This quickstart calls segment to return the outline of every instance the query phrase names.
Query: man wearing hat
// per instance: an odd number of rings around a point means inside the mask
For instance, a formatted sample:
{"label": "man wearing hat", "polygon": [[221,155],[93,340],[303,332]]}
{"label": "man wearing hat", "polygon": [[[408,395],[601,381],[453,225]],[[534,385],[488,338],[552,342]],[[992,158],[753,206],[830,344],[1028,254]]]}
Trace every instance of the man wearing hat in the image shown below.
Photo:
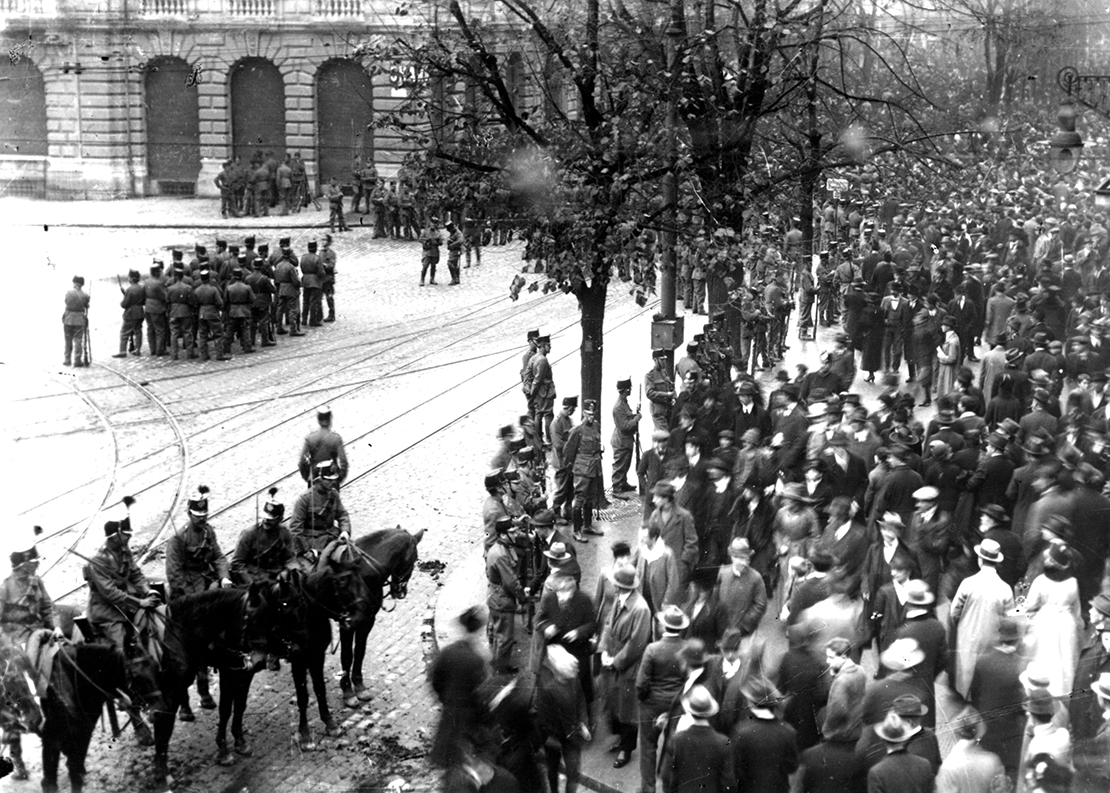
{"label": "man wearing hat", "polygon": [[1003,553],[997,541],[985,539],[973,549],[979,560],[979,571],[962,582],[951,605],[949,620],[949,635],[955,637],[955,672],[953,686],[966,700],[978,660],[992,645],[1003,615],[1014,607],[1013,590],[999,577],[998,568],[1004,561]]}
{"label": "man wearing hat", "polygon": [[563,450],[563,460],[571,466],[574,496],[572,508],[573,527],[577,539],[582,533],[600,536],[604,533],[593,529],[593,512],[601,486],[601,462],[602,448],[599,429],[596,424],[597,400],[588,399],[583,402],[582,413],[582,422],[571,430]]}
{"label": "man wearing hat", "polygon": [[512,662],[512,654],[516,644],[514,622],[517,607],[527,599],[531,591],[520,579],[520,559],[518,547],[520,531],[507,516],[496,519],[495,525],[496,539],[486,556],[486,571],[488,587],[486,604],[489,610],[489,637],[492,666],[495,672],[515,673],[518,669]]}
{"label": "man wearing hat", "polygon": [[602,624],[599,648],[601,655],[601,680],[609,713],[610,729],[618,739],[608,748],[617,754],[614,766],[622,767],[630,762],[631,752],[635,750],[638,733],[639,707],[636,684],[640,662],[651,636],[651,616],[649,607],[640,593],[641,581],[635,567],[626,563],[613,570],[612,581],[616,594],[611,613]]}
{"label": "man wearing hat", "polygon": [[137,270],[131,269],[128,275],[129,282],[126,289],[121,287],[122,299],[120,305],[123,310],[123,318],[120,334],[120,351],[111,357],[115,358],[127,358],[129,345],[135,355],[141,355],[142,339],[142,325],[144,316],[145,294],[144,289],[140,282],[141,275]]}
{"label": "man wearing hat", "polygon": [[284,517],[284,504],[276,500],[277,487],[270,487],[268,498],[263,506],[263,518],[256,525],[242,532],[230,562],[231,577],[238,585],[247,586],[256,581],[272,582],[294,557],[292,534],[282,525]]}
{"label": "man wearing hat", "polygon": [[731,746],[738,791],[788,791],[790,787],[789,778],[798,768],[799,760],[795,729],[778,718],[776,710],[783,697],[764,676],[753,677],[746,695],[750,708],[751,718],[740,720],[731,732]]}
{"label": "man wearing hat", "polygon": [[983,539],[990,539],[997,542],[1003,554],[1003,561],[998,568],[999,577],[1010,587],[1015,587],[1024,576],[1027,568],[1027,562],[1020,536],[1011,530],[1010,519],[1004,508],[997,504],[988,504],[979,511],[978,534]]}
{"label": "man wearing hat", "polygon": [[252,291],[253,297],[250,327],[250,346],[254,348],[256,339],[261,335],[261,346],[266,347],[276,346],[272,317],[276,292],[269,265],[259,257],[256,261],[258,266],[250,271],[244,280]]}
{"label": "man wearing hat", "polygon": [[939,591],[940,579],[951,541],[955,534],[956,528],[949,513],[938,510],[938,502],[941,492],[934,486],[924,486],[912,492],[915,509],[910,519],[905,538],[906,544],[916,555],[921,571],[921,577],[932,593]]}
{"label": "man wearing hat", "polygon": [[[113,645],[122,653],[126,653],[125,641],[139,610],[155,608],[159,603],[159,598],[150,588],[129,547],[132,532],[129,510],[134,500],[130,497],[124,497],[121,518],[109,520],[104,523],[105,543],[89,561],[86,571],[89,588],[89,597],[86,615],[93,630]],[[154,742],[153,734],[143,720],[136,705],[129,711],[138,743],[142,746],[152,746]]]}
{"label": "man wearing hat", "polygon": [[551,446],[551,460],[554,471],[554,490],[552,496],[552,508],[558,520],[569,523],[571,519],[571,507],[573,499],[573,486],[572,461],[567,459],[564,454],[565,445],[571,431],[574,427],[573,414],[578,405],[578,396],[563,397],[560,411],[553,420],[550,428]]}
{"label": "man wearing hat", "polygon": [[199,271],[200,282],[193,290],[194,302],[197,308],[197,327],[196,342],[201,360],[210,361],[208,342],[210,337],[216,347],[216,361],[225,361],[230,359],[224,353],[222,347],[223,331],[221,317],[224,301],[220,289],[211,282],[211,274],[207,268]]}
{"label": "man wearing hat", "polygon": [[166,282],[164,276],[164,266],[161,260],[155,258],[150,269],[149,276],[142,284],[144,292],[144,317],[146,324],[148,345],[153,356],[162,356],[166,354],[166,343],[168,332]]}
{"label": "man wearing hat", "polygon": [[639,422],[641,418],[640,407],[633,411],[628,402],[632,384],[629,378],[617,381],[618,397],[612,411],[614,427],[611,438],[613,452],[612,475],[612,491],[615,496],[635,491],[636,487],[627,481],[627,476],[631,463],[638,433]]}
{"label": "man wearing hat", "polygon": [[527,347],[523,354],[521,361],[522,365],[520,373],[522,388],[526,401],[530,400],[531,385],[528,379],[531,375],[530,365],[531,357],[537,353],[537,340],[541,334],[540,329],[532,329],[527,332]]}
{"label": "man wearing hat", "polygon": [[916,791],[926,793],[934,789],[935,766],[925,758],[907,751],[908,744],[921,730],[920,725],[912,726],[892,710],[882,722],[874,728],[875,734],[885,745],[886,755],[873,766],[868,773],[867,790],[871,793],[890,793]]}
{"label": "man wearing hat", "polygon": [[316,417],[319,426],[306,436],[298,461],[298,469],[303,479],[308,483],[311,475],[320,462],[331,462],[335,464],[339,474],[337,482],[340,486],[347,477],[349,468],[342,437],[332,429],[333,415],[330,406],[322,406],[317,409]]}
{"label": "man wearing hat", "polygon": [[323,312],[322,305],[322,284],[323,266],[321,258],[317,253],[318,247],[316,240],[310,240],[307,244],[307,253],[300,258],[300,265],[304,302],[300,324],[312,327],[322,327]]}
{"label": "man wearing hat", "polygon": [[1091,607],[1097,617],[1092,622],[1092,634],[1084,643],[1079,660],[1068,705],[1070,716],[1069,726],[1077,746],[1095,737],[1103,725],[1103,705],[1092,688],[1102,675],[1110,674],[1110,617],[1102,613],[1098,608],[1110,608],[1110,597],[1101,594],[1094,599],[1098,605]]}
{"label": "man wearing hat", "polygon": [[1029,716],[1031,730],[1027,730],[1028,742],[1022,756],[1021,768],[1026,768],[1030,759],[1042,754],[1051,755],[1058,763],[1071,767],[1072,740],[1069,731],[1063,726],[1056,723],[1057,701],[1047,688],[1039,687],[1031,690],[1025,700],[1024,707]]}
{"label": "man wearing hat", "polygon": [[301,555],[311,550],[326,552],[335,541],[350,539],[351,524],[348,513],[341,501],[339,493],[339,469],[337,464],[327,459],[315,464],[312,483],[296,502],[290,526],[296,552]]}
{"label": "man wearing hat", "polygon": [[986,732],[986,724],[977,710],[968,705],[959,715],[953,724],[954,736],[957,740],[939,769],[936,780],[938,790],[986,791],[1007,789],[1009,785],[1004,768],[998,756],[986,750],[979,745]]}
{"label": "man wearing hat", "polygon": [[977,510],[988,504],[998,504],[1008,510],[1011,506],[1007,491],[1015,469],[1014,463],[1005,453],[1009,440],[996,430],[987,439],[987,450],[980,456],[977,466],[965,484],[965,489],[974,494],[974,506]]}
{"label": "man wearing hat", "polygon": [[719,608],[718,617],[718,639],[729,628],[740,629],[745,636],[754,633],[767,608],[767,590],[763,577],[751,567],[752,551],[747,538],[734,538],[729,547],[730,566],[722,567],[717,576],[717,588]]}
{"label": "man wearing hat", "polygon": [[653,367],[644,377],[644,393],[649,401],[650,414],[656,431],[664,431],[669,430],[669,416],[676,397],[675,381],[668,373],[666,365],[669,351],[663,350],[653,350]]}
{"label": "man wearing hat", "polygon": [[64,348],[64,365],[82,367],[87,365],[85,342],[87,323],[87,313],[90,303],[90,296],[82,291],[85,282],[82,276],[74,276],[72,280],[72,288],[65,293],[65,310],[63,314]]}
{"label": "man wearing hat", "polygon": [[[278,293],[278,303],[276,323],[276,333],[280,335],[303,336],[300,325],[300,299],[302,283],[297,267],[297,259],[288,246],[289,242],[288,238],[283,238],[281,251],[271,255],[271,264],[274,274],[274,280]],[[289,331],[284,328],[283,323],[288,323]]]}
{"label": "man wearing hat", "polygon": [[648,645],[641,660],[636,679],[637,697],[639,701],[639,733],[641,790],[652,790],[655,784],[657,744],[664,728],[667,714],[674,700],[683,693],[686,674],[680,655],[684,644],[682,635],[691,621],[677,605],[671,604],[660,609],[656,615],[662,631],[662,637]]}
{"label": "man wearing hat", "polygon": [[530,388],[527,395],[533,422],[533,438],[529,439],[533,447],[538,451],[551,447],[551,426],[554,415],[554,403],[556,396],[551,367],[547,357],[551,350],[550,336],[545,334],[536,339],[537,350],[530,360],[529,364],[530,372],[527,378]]}
{"label": "man wearing hat", "polygon": [[[54,615],[53,604],[37,574],[40,556],[33,542],[28,550],[12,552],[10,556],[12,574],[0,584],[0,633],[22,646],[34,631],[41,629],[54,630]],[[42,533],[41,527],[35,526],[35,538]]]}
{"label": "man wearing hat", "polygon": [[668,450],[671,437],[669,431],[656,429],[652,435],[652,447],[643,454],[637,468],[637,472],[642,503],[642,521],[645,526],[655,508],[653,497],[655,485],[665,478],[668,461]]}
{"label": "man wearing hat", "polygon": [[765,408],[757,403],[758,389],[754,381],[747,379],[741,379],[734,386],[737,401],[732,429],[737,439],[742,439],[748,430],[755,430],[759,436],[756,443],[770,439],[771,435],[771,417]]}
{"label": "man wearing hat", "polygon": [[[557,572],[581,578],[581,571],[575,562],[575,569],[573,573],[564,566],[564,562],[576,559],[577,552],[570,539],[555,528],[555,513],[551,510],[544,509],[537,512],[531,519],[530,524],[533,531],[533,552],[535,574],[529,585],[533,591],[540,592],[546,580]],[[561,550],[558,554],[552,551],[557,547]]]}
{"label": "man wearing hat", "polygon": [[1101,719],[1097,731],[1090,739],[1084,740],[1077,735],[1075,722],[1070,726],[1074,742],[1073,760],[1076,768],[1076,776],[1080,781],[1081,789],[1100,791],[1110,789],[1110,722],[1110,672],[1102,672],[1088,687],[1088,696],[1092,696],[1091,702],[1092,710],[1097,713],[1096,719]]}
{"label": "man wearing hat", "polygon": [[237,265],[230,270],[231,280],[224,289],[227,303],[227,321],[222,340],[222,356],[230,357],[232,340],[238,339],[241,351],[247,354],[254,351],[250,333],[250,328],[255,296],[250,286],[245,283],[243,269]]}
{"label": "man wearing hat", "polygon": [[[736,787],[733,757],[728,738],[715,730],[710,721],[719,711],[718,704],[706,686],[694,685],[681,698],[681,707],[690,725],[676,731],[667,748],[660,771],[665,791],[712,793],[728,793]],[[645,790],[655,790],[655,777]]]}
{"label": "man wearing hat", "polygon": [[901,518],[903,525],[908,523],[915,509],[914,493],[920,490],[925,484],[920,474],[908,465],[912,453],[906,445],[896,443],[891,449],[888,461],[889,472],[880,482],[872,511],[872,526],[878,518],[888,512],[893,512]]}
{"label": "man wearing hat", "polygon": [[208,488],[202,484],[188,502],[188,523],[171,537],[166,547],[166,577],[172,598],[207,590],[217,586],[226,587],[231,585],[228,563],[220,548],[215,532],[208,523]]}
{"label": "man wearing hat", "polygon": [[799,405],[799,388],[793,384],[788,384],[778,391],[780,401],[772,413],[771,446],[774,451],[773,456],[777,470],[789,481],[801,481],[808,431],[808,423],[805,416]]}
{"label": "man wearing hat", "polygon": [[447,233],[446,245],[448,253],[447,264],[451,280],[448,285],[459,285],[460,273],[459,261],[465,242],[464,237],[453,221],[448,220],[444,227]]}

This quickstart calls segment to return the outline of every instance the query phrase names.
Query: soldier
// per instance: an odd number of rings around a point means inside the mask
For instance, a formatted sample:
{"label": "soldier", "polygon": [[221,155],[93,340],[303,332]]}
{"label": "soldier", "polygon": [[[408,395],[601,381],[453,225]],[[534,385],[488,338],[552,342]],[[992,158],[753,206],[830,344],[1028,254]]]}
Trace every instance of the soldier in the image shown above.
{"label": "soldier", "polygon": [[343,194],[336,177],[332,176],[329,182],[325,189],[325,194],[329,202],[329,228],[331,232],[336,232],[338,227],[338,231],[348,231],[349,228],[346,223],[343,211]]}
{"label": "soldier", "polygon": [[390,238],[397,239],[400,237],[400,212],[399,197],[397,193],[397,189],[396,180],[390,180],[388,190],[385,196],[385,204],[387,215],[387,228]]}
{"label": "soldier", "polygon": [[628,483],[626,477],[631,464],[639,422],[641,418],[640,405],[634,412],[627,402],[631,391],[631,378],[617,381],[618,398],[613,408],[614,426],[611,441],[613,448],[612,479],[612,491],[615,496],[637,490],[636,486]]}
{"label": "soldier", "polygon": [[448,221],[445,226],[448,236],[446,243],[447,244],[448,254],[447,264],[451,278],[449,285],[459,285],[460,270],[459,261],[464,243],[463,236],[456,226],[453,221]]}
{"label": "soldier", "polygon": [[320,257],[316,253],[318,246],[316,240],[308,242],[308,251],[301,259],[300,264],[304,297],[304,303],[301,320],[302,325],[307,325],[311,327],[318,327],[322,325],[322,293],[321,286],[322,266]]}
{"label": "soldier", "polygon": [[552,509],[562,523],[571,523],[571,509],[573,501],[573,479],[572,468],[573,460],[568,460],[563,453],[567,439],[574,426],[572,415],[578,404],[578,396],[563,397],[561,411],[555,418],[550,428],[552,452],[552,463],[554,470],[554,488]]}
{"label": "soldier", "polygon": [[256,240],[254,236],[249,236],[244,239],[244,245],[243,256],[245,257],[247,266],[252,269],[256,268],[256,260],[260,257],[255,248]]}
{"label": "soldier", "polygon": [[481,220],[469,217],[465,217],[462,222],[463,226],[464,247],[465,257],[465,268],[471,268],[471,256],[473,251],[476,266],[481,264],[481,256],[482,236],[483,230]]}
{"label": "soldier", "polygon": [[[171,537],[166,547],[165,572],[171,600],[185,595],[203,592],[216,587],[224,588],[232,586],[227,562],[220,548],[215,532],[208,523],[208,488],[202,484],[188,502],[189,523]],[[196,684],[201,708],[215,710],[216,704],[209,692],[208,669],[203,666],[197,673]],[[191,710],[187,697],[182,703],[179,718],[184,721],[191,720]]]}
{"label": "soldier", "polygon": [[249,173],[245,166],[242,164],[241,157],[235,155],[230,171],[230,184],[233,200],[232,207],[235,213],[234,217],[240,217],[244,212],[244,196],[248,182]]}
{"label": "soldier", "polygon": [[420,237],[422,252],[421,272],[419,285],[423,286],[425,282],[425,276],[430,273],[429,284],[436,285],[435,277],[436,267],[440,258],[440,248],[443,242],[442,237],[436,226],[436,219],[429,216],[425,228]]}
{"label": "soldier", "polygon": [[270,268],[266,262],[259,260],[260,266],[251,272],[246,278],[246,284],[251,288],[253,295],[250,328],[250,347],[254,348],[258,337],[261,336],[261,346],[266,347],[276,346],[275,338],[271,321],[271,309],[274,301],[275,289],[273,282],[270,276]]}
{"label": "soldier", "polygon": [[486,554],[486,571],[488,583],[487,606],[490,614],[488,632],[490,642],[491,664],[495,672],[514,674],[519,669],[511,663],[515,640],[514,619],[518,604],[523,603],[531,594],[530,589],[522,585],[520,575],[521,561],[517,546],[519,539],[519,530],[509,517],[501,517],[495,522],[496,541]]}
{"label": "soldier", "polygon": [[231,560],[230,567],[231,576],[237,584],[248,587],[255,582],[273,582],[277,576],[294,559],[293,540],[290,531],[282,525],[284,514],[284,505],[274,499],[279,488],[270,487],[268,498],[263,508],[264,519],[251,528],[242,532]]}
{"label": "soldier", "polygon": [[350,539],[350,522],[348,514],[340,499],[338,488],[339,468],[328,459],[317,463],[313,472],[314,479],[309,488],[296,501],[290,527],[296,553],[303,554],[313,551],[329,552],[337,540],[346,541]]}
{"label": "soldier", "polygon": [[355,201],[354,211],[358,213],[362,195],[366,197],[366,212],[361,214],[366,214],[370,212],[372,195],[378,183],[378,173],[376,168],[371,160],[366,159],[358,175],[360,190],[359,198]]}
{"label": "soldier", "polygon": [[232,165],[231,161],[224,161],[221,172],[215,177],[214,182],[220,192],[221,200],[221,216],[227,219],[229,211],[233,217],[238,217],[238,213],[235,206],[234,201],[233,179],[231,171]]}
{"label": "soldier", "polygon": [[170,342],[172,351],[172,360],[178,360],[178,338],[182,339],[188,358],[192,359],[197,357],[193,344],[193,308],[195,301],[193,289],[185,281],[185,273],[183,268],[174,268],[174,282],[166,291],[169,307]]}
{"label": "soldier", "polygon": [[144,288],[140,284],[140,273],[136,270],[130,270],[128,275],[129,283],[127,289],[121,288],[122,299],[120,305],[123,310],[123,320],[120,332],[120,349],[118,353],[112,355],[113,358],[127,358],[129,343],[134,349],[134,355],[141,355],[143,311],[145,300]]}
{"label": "soldier", "polygon": [[278,193],[278,201],[281,215],[288,215],[294,200],[293,187],[293,172],[290,164],[291,156],[287,152],[284,160],[276,169],[275,177]]}
{"label": "soldier", "polygon": [[650,412],[655,430],[669,431],[669,416],[676,397],[674,380],[670,377],[667,368],[667,350],[654,350],[653,355],[653,369],[646,374],[644,381],[644,392],[649,400],[650,406]]}
{"label": "soldier", "polygon": [[87,311],[90,304],[90,297],[81,290],[85,282],[82,276],[74,276],[72,280],[73,287],[65,294],[65,311],[63,315],[64,346],[64,366],[83,367],[87,365],[85,358],[85,337],[87,325]]}
{"label": "soldier", "polygon": [[216,249],[216,253],[212,261],[210,269],[214,271],[221,279],[224,266],[232,259],[228,249],[228,243],[222,239],[215,240]]}
{"label": "soldier", "polygon": [[337,256],[335,251],[332,247],[332,238],[330,234],[325,234],[324,246],[321,252],[321,263],[322,271],[321,284],[322,292],[328,307],[328,315],[324,318],[323,322],[336,322],[335,308],[334,287],[336,275]]}
{"label": "soldier", "polygon": [[[126,497],[122,500],[127,513],[119,520],[109,520],[104,525],[105,543],[87,565],[85,572],[89,587],[89,598],[86,614],[92,629],[128,657],[128,635],[139,610],[156,608],[159,602],[157,594],[152,592],[129,547],[132,532],[129,511],[133,499]],[[137,706],[132,706],[129,712],[138,743],[142,746],[151,746],[155,743],[152,733],[143,720]]]}
{"label": "soldier", "polygon": [[572,468],[574,497],[572,509],[573,526],[576,539],[584,533],[602,537],[604,533],[593,529],[593,510],[600,487],[602,446],[600,442],[600,432],[596,424],[597,400],[588,399],[583,402],[582,423],[571,429],[563,453],[564,459],[571,462]]}
{"label": "soldier", "polygon": [[270,173],[265,163],[261,163],[251,172],[250,181],[252,200],[251,213],[252,217],[258,217],[261,210],[262,216],[269,216],[270,196]]}
{"label": "soldier", "polygon": [[[276,334],[281,335],[301,336],[305,335],[300,328],[300,311],[299,300],[301,288],[301,281],[297,269],[297,263],[288,248],[283,247],[281,257],[274,270],[274,278],[278,291],[278,310],[276,326]],[[286,331],[282,322],[288,322],[290,330]]]}
{"label": "soldier", "polygon": [[374,227],[373,240],[387,236],[386,227],[386,192],[384,183],[381,179],[377,179],[375,188],[371,191],[369,200],[373,208],[374,216]]}
{"label": "soldier", "polygon": [[230,359],[222,349],[221,339],[223,335],[221,316],[224,301],[219,289],[211,283],[209,270],[203,268],[200,272],[200,283],[194,288],[194,297],[198,312],[197,341],[200,358],[206,361],[210,360],[208,342],[210,337],[217,348],[216,361],[226,361]]}
{"label": "soldier", "polygon": [[228,255],[220,267],[218,274],[219,283],[226,287],[232,280],[232,270],[236,267],[244,268],[244,276],[248,267],[245,257],[241,257],[239,246],[233,245],[228,248]]}
{"label": "soldier", "polygon": [[243,269],[237,266],[231,270],[232,281],[227,286],[226,293],[228,308],[228,320],[223,339],[223,356],[230,356],[232,339],[238,338],[242,352],[249,353],[254,351],[253,343],[249,333],[253,310],[254,296],[253,289],[243,281]]}
{"label": "soldier", "polygon": [[418,231],[415,224],[414,202],[412,194],[406,182],[402,181],[398,194],[399,226],[399,231],[406,240],[413,240]]}
{"label": "soldier", "polygon": [[537,340],[541,335],[540,330],[536,329],[527,331],[527,347],[522,357],[522,367],[520,373],[522,389],[530,411],[531,409],[531,381],[532,371],[530,365],[531,360],[537,351]]}
{"label": "soldier", "polygon": [[317,465],[323,462],[335,462],[338,474],[337,483],[341,484],[346,479],[349,468],[341,436],[332,429],[333,414],[330,407],[322,406],[317,411],[317,419],[319,427],[306,436],[298,462],[298,468],[303,479],[308,483],[312,472],[316,469]]}
{"label": "soldier", "polygon": [[208,258],[205,245],[196,244],[194,250],[194,256],[190,261],[186,270],[186,276],[195,277],[202,268],[207,264]]}
{"label": "soldier", "polygon": [[536,339],[537,352],[530,360],[529,365],[531,372],[528,379],[531,385],[529,401],[532,411],[534,436],[531,440],[535,449],[540,450],[550,448],[551,426],[553,418],[553,409],[556,393],[551,370],[547,357],[551,349],[550,335],[543,335]]}

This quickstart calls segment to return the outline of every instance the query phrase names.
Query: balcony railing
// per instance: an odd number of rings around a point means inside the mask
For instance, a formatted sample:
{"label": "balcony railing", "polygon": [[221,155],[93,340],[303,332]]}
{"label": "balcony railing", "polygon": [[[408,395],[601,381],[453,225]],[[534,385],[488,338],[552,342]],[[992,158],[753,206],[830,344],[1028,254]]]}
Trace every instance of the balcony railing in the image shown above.
{"label": "balcony railing", "polygon": [[316,16],[328,18],[354,18],[363,16],[362,0],[315,0]]}
{"label": "balcony railing", "polygon": [[190,0],[142,0],[142,14],[149,16],[188,16],[190,13]]}
{"label": "balcony railing", "polygon": [[44,0],[0,0],[0,14],[17,16],[43,15],[46,11]]}
{"label": "balcony railing", "polygon": [[227,0],[227,10],[230,15],[242,17],[273,17],[276,13],[276,4],[275,0]]}

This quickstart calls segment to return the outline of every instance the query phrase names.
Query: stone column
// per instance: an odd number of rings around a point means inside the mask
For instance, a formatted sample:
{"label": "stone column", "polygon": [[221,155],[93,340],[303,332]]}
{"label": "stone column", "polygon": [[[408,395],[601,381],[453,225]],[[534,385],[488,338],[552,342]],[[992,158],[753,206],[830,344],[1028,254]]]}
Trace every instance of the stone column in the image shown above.
{"label": "stone column", "polygon": [[214,184],[214,180],[231,154],[230,117],[228,90],[228,72],[226,68],[214,69],[204,71],[204,81],[198,85],[198,98],[201,168],[197,183],[197,196],[219,197],[219,191]]}

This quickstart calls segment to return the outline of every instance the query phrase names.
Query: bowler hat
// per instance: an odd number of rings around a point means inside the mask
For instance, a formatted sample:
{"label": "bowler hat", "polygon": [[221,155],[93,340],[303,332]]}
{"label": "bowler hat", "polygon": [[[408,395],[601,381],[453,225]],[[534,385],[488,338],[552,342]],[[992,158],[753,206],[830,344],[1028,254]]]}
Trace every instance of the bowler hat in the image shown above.
{"label": "bowler hat", "polygon": [[[913,694],[906,694],[896,698],[892,704],[892,711],[901,718],[908,717],[915,717],[919,718],[925,716],[929,711],[928,707],[923,703],[919,697]],[[922,661],[924,658],[924,654],[915,640],[910,639],[908,640],[898,640],[913,642]],[[917,665],[912,663],[910,666]]]}
{"label": "bowler hat", "polygon": [[749,380],[742,380],[736,387],[736,393],[741,396],[755,396],[757,392],[755,384]]}
{"label": "bowler hat", "polygon": [[708,657],[705,644],[701,639],[692,638],[686,640],[679,652],[679,658],[685,662],[688,667],[694,669],[704,667]]}

